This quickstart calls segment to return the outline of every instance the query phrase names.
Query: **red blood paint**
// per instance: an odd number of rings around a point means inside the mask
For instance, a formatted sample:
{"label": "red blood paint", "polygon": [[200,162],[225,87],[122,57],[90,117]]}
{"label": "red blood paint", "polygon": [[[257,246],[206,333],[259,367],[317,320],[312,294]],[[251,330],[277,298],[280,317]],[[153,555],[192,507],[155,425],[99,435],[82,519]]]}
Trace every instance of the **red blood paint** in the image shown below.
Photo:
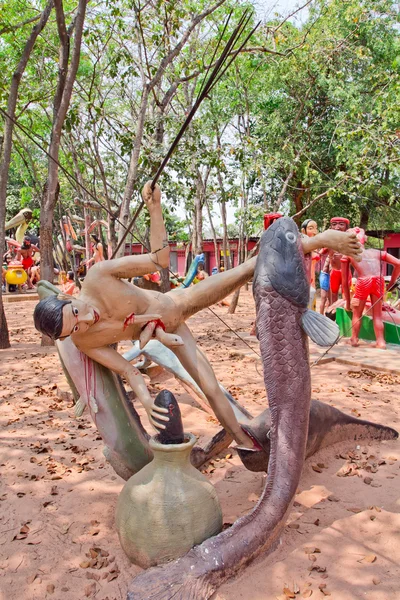
{"label": "red blood paint", "polygon": [[154,319],[149,321],[142,327],[142,331],[151,323],[155,323],[155,329],[153,334],[153,338],[155,334],[155,330],[159,327],[165,331],[166,331],[166,328],[164,324],[161,320],[162,319]]}
{"label": "red blood paint", "polygon": [[125,331],[127,327],[128,327],[134,323],[135,317],[135,313],[132,313],[126,317],[123,324],[123,331]]}

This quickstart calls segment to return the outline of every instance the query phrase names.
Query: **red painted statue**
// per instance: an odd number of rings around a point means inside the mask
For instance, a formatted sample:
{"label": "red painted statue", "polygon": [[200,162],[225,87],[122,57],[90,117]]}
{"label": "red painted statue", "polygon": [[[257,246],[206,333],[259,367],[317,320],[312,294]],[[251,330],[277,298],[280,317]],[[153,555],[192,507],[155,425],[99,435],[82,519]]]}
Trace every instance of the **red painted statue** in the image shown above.
{"label": "red painted statue", "polygon": [[[351,344],[358,347],[359,341],[358,337],[361,326],[361,321],[366,301],[370,296],[372,311],[373,323],[376,339],[376,348],[386,349],[386,344],[384,338],[384,328],[382,314],[383,297],[385,290],[385,284],[383,274],[383,262],[394,266],[389,285],[390,289],[400,275],[400,260],[384,251],[371,248],[363,250],[360,262],[356,262],[352,258],[346,257],[341,258],[343,290],[346,301],[346,308],[353,311]],[[350,273],[349,268],[351,264],[358,277],[353,297],[350,302],[349,277]],[[357,227],[348,231],[355,232],[360,243],[364,247],[367,238],[364,230]]]}

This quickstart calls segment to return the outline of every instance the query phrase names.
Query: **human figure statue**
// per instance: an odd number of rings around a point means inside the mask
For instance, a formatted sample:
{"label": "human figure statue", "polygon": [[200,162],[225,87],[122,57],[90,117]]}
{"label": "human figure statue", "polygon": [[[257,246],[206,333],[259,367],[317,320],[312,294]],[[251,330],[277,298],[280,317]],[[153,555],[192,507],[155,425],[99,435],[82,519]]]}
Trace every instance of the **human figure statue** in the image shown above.
{"label": "human figure statue", "polygon": [[[337,302],[339,290],[342,285],[341,254],[333,249],[323,249],[321,254],[328,254],[328,261],[326,261],[322,272],[329,272],[331,299],[331,303]],[[334,230],[343,232],[347,231],[350,225],[350,221],[346,218],[342,217],[333,217],[330,221],[330,228]],[[323,313],[325,306],[325,302],[322,310],[319,311]]]}
{"label": "human figure statue", "polygon": [[39,248],[33,244],[31,242],[29,238],[24,238],[23,242],[21,246],[17,252],[17,260],[21,261],[24,269],[26,272],[28,277],[27,280],[27,285],[29,289],[33,289],[34,287],[31,281],[31,270],[35,263],[34,258],[35,252],[40,252]]}
{"label": "human figure statue", "polygon": [[93,255],[86,263],[87,268],[93,263],[95,264],[99,262],[105,261],[103,245],[100,240],[99,237],[94,234],[91,234],[92,242],[92,251]]}
{"label": "human figure statue", "polygon": [[[360,261],[355,261],[352,257],[343,256],[341,260],[343,288],[346,304],[346,310],[353,310],[351,346],[359,346],[359,335],[365,302],[370,298],[372,311],[373,325],[376,338],[376,347],[382,349],[386,348],[384,337],[384,327],[382,313],[383,298],[385,291],[385,283],[383,275],[383,262],[393,265],[393,269],[389,285],[389,289],[394,285],[400,274],[400,260],[384,251],[372,248],[364,249],[367,238],[363,229],[357,227],[348,231],[355,233],[363,249]],[[351,264],[358,276],[353,297],[350,300],[349,271]]]}
{"label": "human figure statue", "polygon": [[194,282],[196,283],[205,279],[210,276],[208,274],[205,270],[204,267],[204,263],[199,263],[197,269],[197,273]]}
{"label": "human figure statue", "polygon": [[321,268],[319,277],[320,289],[320,305],[319,310],[320,314],[324,315],[326,306],[332,304],[330,300],[330,259],[328,255],[324,255],[326,256],[321,256]]}
{"label": "human figure statue", "polygon": [[75,280],[74,274],[73,271],[68,271],[66,280],[62,287],[62,290],[64,294],[71,296],[73,296],[74,293],[76,289]]}
{"label": "human figure statue", "polygon": [[[143,189],[142,196],[150,215],[150,253],[129,256],[97,263],[88,272],[78,297],[70,297],[62,294],[43,299],[37,304],[34,314],[35,328],[54,339],[64,339],[69,336],[78,349],[95,361],[124,377],[134,391],[146,410],[151,424],[159,429],[163,429],[163,421],[169,421],[166,409],[154,405],[141,372],[116,351],[114,344],[127,339],[138,340],[142,348],[153,336],[171,349],[204,393],[218,419],[240,446],[254,449],[253,441],[240,425],[229,402],[220,388],[212,368],[205,355],[196,347],[196,343],[185,321],[191,316],[222,299],[252,278],[256,262],[255,256],[237,267],[207,278],[195,286],[177,288],[165,294],[138,288],[125,280],[168,267],[170,253],[161,205],[161,191],[157,185],[153,191],[149,181]],[[356,259],[361,250],[356,235],[329,230],[312,238],[305,238],[301,241],[304,253],[309,253],[318,248],[329,247]]]}
{"label": "human figure statue", "polygon": [[39,282],[40,280],[40,262],[31,267],[31,272],[30,281],[32,285],[33,286]]}
{"label": "human figure statue", "polygon": [[[316,264],[320,259],[320,254],[316,252],[311,252],[311,259],[309,267],[310,294],[309,308],[314,309],[316,289],[315,272],[316,268]],[[316,222],[311,219],[307,219],[301,224],[300,231],[303,235],[310,237],[315,237],[318,233],[318,226]]]}

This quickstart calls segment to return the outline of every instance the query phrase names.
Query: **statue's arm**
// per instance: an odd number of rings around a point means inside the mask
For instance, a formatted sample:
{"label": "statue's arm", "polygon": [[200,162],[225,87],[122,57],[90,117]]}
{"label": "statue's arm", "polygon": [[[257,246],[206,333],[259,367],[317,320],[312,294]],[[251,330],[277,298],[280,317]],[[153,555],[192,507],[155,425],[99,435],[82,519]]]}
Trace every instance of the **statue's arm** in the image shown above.
{"label": "statue's arm", "polygon": [[355,233],[351,232],[343,232],[330,229],[311,237],[302,237],[301,239],[303,250],[305,254],[309,253],[320,248],[328,248],[350,257],[359,262],[361,258],[362,249],[361,245],[358,241]]}
{"label": "statue's arm", "polygon": [[153,400],[150,395],[143,377],[139,370],[137,369],[114,349],[107,346],[96,348],[89,348],[79,347],[80,350],[90,358],[123,377],[127,381],[146,410],[150,423],[160,429],[166,428],[157,421],[168,421],[169,419],[165,415],[168,411],[163,408],[155,406]]}
{"label": "statue's arm", "polygon": [[393,269],[388,289],[390,289],[393,287],[400,275],[400,259],[397,258],[393,256],[386,252],[385,252],[383,257],[382,259],[389,264],[393,265]]}

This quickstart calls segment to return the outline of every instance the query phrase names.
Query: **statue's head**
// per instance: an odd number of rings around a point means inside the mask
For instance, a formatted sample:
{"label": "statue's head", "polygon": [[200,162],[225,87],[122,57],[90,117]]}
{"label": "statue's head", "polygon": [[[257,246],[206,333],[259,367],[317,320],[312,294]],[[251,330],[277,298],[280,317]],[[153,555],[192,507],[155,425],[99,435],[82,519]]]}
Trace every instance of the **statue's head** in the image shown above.
{"label": "statue's head", "polygon": [[333,217],[330,221],[330,228],[335,230],[342,231],[347,231],[350,225],[350,223],[349,219],[341,217]]}
{"label": "statue's head", "polygon": [[21,249],[27,250],[31,248],[31,240],[29,238],[25,237],[22,244]]}
{"label": "statue's head", "polygon": [[58,296],[50,296],[40,301],[36,306],[34,312],[34,323],[37,330],[53,339],[63,339],[74,333],[83,333],[87,331],[91,325],[96,324],[100,317],[95,309],[85,302],[77,298],[72,298],[61,294]]}
{"label": "statue's head", "polygon": [[348,230],[348,231],[356,234],[358,241],[364,246],[367,240],[367,237],[363,228],[357,227],[355,227]]}
{"label": "statue's head", "polygon": [[318,234],[318,228],[317,224],[314,220],[310,219],[306,219],[301,225],[301,232],[309,237],[313,237]]}

